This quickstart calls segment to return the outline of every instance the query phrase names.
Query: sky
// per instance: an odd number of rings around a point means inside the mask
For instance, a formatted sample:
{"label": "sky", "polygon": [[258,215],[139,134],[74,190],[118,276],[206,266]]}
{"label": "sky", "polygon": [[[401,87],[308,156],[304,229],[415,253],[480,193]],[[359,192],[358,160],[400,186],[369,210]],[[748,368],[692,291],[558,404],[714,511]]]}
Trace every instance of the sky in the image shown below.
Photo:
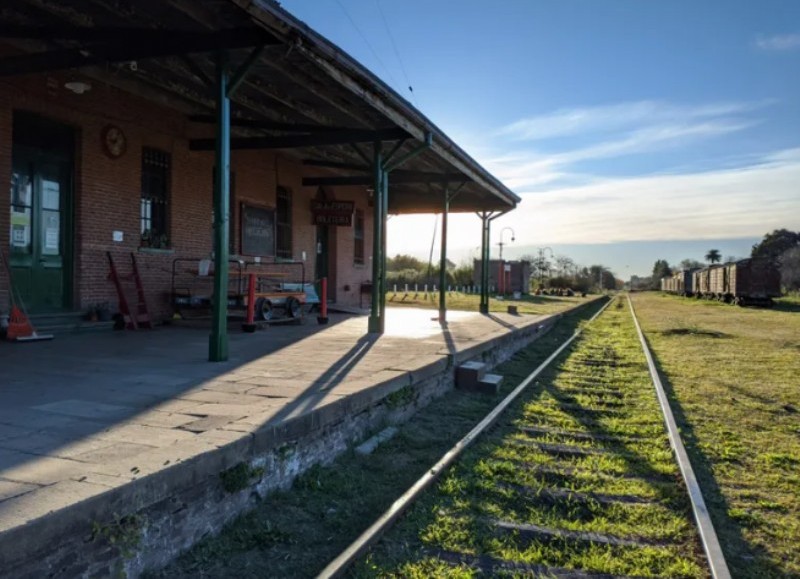
{"label": "sky", "polygon": [[[685,258],[700,259],[713,247],[725,256],[746,257],[754,243],[776,228],[800,229],[800,0],[672,0],[668,2],[561,0],[284,0],[281,5],[358,60],[414,105],[480,163],[523,199],[517,209],[493,222],[491,237],[493,259],[502,237],[505,258],[513,259],[549,246],[555,255],[568,255],[583,265],[604,264],[621,277],[650,274],[656,258],[676,263]],[[433,241],[438,248],[433,215],[392,217],[388,226],[388,252],[427,257]],[[480,221],[473,215],[451,215],[447,250],[456,263],[479,255]]]}

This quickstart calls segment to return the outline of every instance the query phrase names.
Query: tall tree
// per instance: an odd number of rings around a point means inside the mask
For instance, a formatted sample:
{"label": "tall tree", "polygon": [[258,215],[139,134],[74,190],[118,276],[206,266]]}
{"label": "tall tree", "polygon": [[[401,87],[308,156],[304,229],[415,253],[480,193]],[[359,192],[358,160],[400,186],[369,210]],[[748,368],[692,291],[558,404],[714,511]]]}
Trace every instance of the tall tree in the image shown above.
{"label": "tall tree", "polygon": [[785,229],[779,229],[765,235],[761,242],[752,247],[751,257],[759,257],[768,258],[776,261],[791,248],[800,246],[800,232],[795,232]]}
{"label": "tall tree", "polygon": [[672,276],[672,270],[667,261],[662,259],[660,259],[655,262],[652,275],[653,279],[657,281],[664,277]]}
{"label": "tall tree", "polygon": [[710,262],[712,264],[719,262],[721,259],[721,255],[718,249],[711,249],[705,256],[706,261]]}
{"label": "tall tree", "polygon": [[654,289],[659,289],[661,279],[672,275],[672,270],[666,260],[658,259],[655,263],[653,267],[650,286]]}

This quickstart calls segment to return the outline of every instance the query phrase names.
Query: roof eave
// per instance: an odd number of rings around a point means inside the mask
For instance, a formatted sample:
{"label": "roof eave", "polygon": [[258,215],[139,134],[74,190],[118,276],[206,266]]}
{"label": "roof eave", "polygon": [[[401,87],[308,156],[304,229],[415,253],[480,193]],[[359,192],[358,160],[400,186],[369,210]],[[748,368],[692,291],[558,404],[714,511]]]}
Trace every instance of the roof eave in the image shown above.
{"label": "roof eave", "polygon": [[513,208],[522,200],[478,163],[423,114],[378,77],[333,43],[285,10],[272,0],[229,0],[249,13],[254,20],[269,29],[272,33],[285,38],[293,50],[299,51],[325,71],[328,75],[414,137],[421,141],[429,131],[433,136],[432,150],[438,155],[472,180]]}

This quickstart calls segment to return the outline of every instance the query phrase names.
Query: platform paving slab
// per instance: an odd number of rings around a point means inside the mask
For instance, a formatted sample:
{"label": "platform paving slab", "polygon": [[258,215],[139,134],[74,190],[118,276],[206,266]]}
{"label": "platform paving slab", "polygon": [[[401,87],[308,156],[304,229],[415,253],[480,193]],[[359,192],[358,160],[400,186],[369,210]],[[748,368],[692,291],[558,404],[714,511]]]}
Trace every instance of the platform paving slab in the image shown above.
{"label": "platform paving slab", "polygon": [[[341,421],[402,388],[443,374],[467,351],[482,353],[519,330],[544,323],[545,317],[450,312],[446,329],[432,320],[431,310],[388,310],[385,335],[378,337],[366,334],[366,318],[331,315],[332,324],[269,328],[252,334],[231,334],[230,361],[214,364],[206,361],[207,331],[187,328],[163,328],[151,331],[77,335],[46,342],[26,344],[0,344],[0,528],[0,555],[26,531],[58,533],[58,513],[66,517],[62,530],[72,524],[70,516],[85,520],[125,505],[126,496],[141,506],[165,499],[173,488],[186,488],[257,453]],[[86,509],[72,508],[80,502]]]}

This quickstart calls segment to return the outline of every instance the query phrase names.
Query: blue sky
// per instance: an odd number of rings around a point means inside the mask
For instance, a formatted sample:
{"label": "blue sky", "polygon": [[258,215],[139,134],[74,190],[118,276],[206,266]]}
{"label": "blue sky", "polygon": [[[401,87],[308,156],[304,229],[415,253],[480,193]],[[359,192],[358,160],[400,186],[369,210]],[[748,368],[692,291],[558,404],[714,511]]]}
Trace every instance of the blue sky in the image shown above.
{"label": "blue sky", "polygon": [[[524,199],[517,210],[497,221],[491,237],[495,252],[501,228],[513,227],[516,242],[505,246],[504,257],[513,258],[546,245],[585,264],[604,263],[621,276],[648,274],[655,259],[700,258],[711,247],[719,247],[724,255],[746,256],[753,242],[777,227],[800,230],[800,0],[740,0],[645,2],[633,0],[588,1],[476,0],[284,0],[281,5],[374,71]],[[400,216],[389,221],[389,252],[428,256],[434,216]],[[453,216],[448,242],[455,262],[473,255],[480,236],[478,220],[473,216]]]}

